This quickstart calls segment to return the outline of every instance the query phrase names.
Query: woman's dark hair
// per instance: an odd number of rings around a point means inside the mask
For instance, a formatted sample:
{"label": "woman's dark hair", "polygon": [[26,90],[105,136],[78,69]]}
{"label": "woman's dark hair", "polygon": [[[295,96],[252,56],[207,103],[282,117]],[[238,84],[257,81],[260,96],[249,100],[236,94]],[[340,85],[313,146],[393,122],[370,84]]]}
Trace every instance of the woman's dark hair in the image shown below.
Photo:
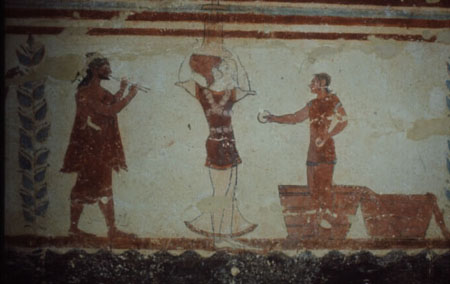
{"label": "woman's dark hair", "polygon": [[105,58],[96,58],[89,63],[88,68],[86,71],[86,76],[82,79],[77,88],[79,88],[88,85],[92,79],[93,75],[92,70],[100,67],[104,65],[105,64],[109,63],[107,59]]}

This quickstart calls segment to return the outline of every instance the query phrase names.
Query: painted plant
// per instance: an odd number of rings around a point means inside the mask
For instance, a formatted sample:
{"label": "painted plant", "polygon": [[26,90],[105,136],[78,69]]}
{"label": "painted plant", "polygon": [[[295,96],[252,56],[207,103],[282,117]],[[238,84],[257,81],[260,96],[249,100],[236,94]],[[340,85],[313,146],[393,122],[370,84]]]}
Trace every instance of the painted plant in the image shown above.
{"label": "painted plant", "polygon": [[[48,166],[47,160],[49,155],[49,150],[45,145],[49,135],[50,128],[50,124],[47,119],[48,107],[45,97],[45,80],[40,80],[36,81],[27,81],[17,86],[18,114],[20,121],[19,134],[20,146],[18,155],[20,171],[22,174],[22,179],[19,191],[22,199],[22,205],[24,218],[28,226],[35,228],[37,224],[37,217],[44,217],[47,211],[49,203],[48,196],[48,189],[46,181],[46,173]],[[41,62],[45,54],[45,47],[30,35],[25,43],[20,46],[16,51],[17,57],[25,72],[30,71]]]}
{"label": "painted plant", "polygon": [[[448,148],[449,152],[447,156],[447,169],[450,176],[450,140],[448,140]],[[449,112],[450,110],[450,95],[449,93],[446,97],[446,102]],[[448,200],[450,201],[450,187],[448,187],[445,189],[445,193]],[[450,91],[450,80],[446,80],[446,85],[449,91]],[[447,63],[447,71],[450,76],[450,64],[448,61]]]}

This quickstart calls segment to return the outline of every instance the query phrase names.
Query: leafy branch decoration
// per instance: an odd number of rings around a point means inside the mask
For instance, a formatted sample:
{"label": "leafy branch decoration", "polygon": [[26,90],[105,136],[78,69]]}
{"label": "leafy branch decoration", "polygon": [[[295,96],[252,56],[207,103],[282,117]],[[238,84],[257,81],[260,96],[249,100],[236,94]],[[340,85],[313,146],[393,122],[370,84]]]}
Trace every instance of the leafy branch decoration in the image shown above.
{"label": "leafy branch decoration", "polygon": [[[448,147],[448,152],[446,161],[448,173],[450,174],[450,140],[447,141]],[[446,99],[446,104],[449,111],[450,111],[450,94],[447,94]],[[448,186],[445,190],[445,194],[448,200],[450,201],[450,189]],[[449,77],[450,75],[450,64],[448,61],[447,63],[447,70]],[[450,80],[446,80],[446,85],[449,91],[450,91]]]}
{"label": "leafy branch decoration", "polygon": [[[44,217],[49,206],[48,191],[46,180],[46,172],[49,165],[47,162],[49,156],[50,150],[44,146],[49,136],[50,128],[50,123],[47,119],[48,106],[45,97],[45,80],[38,81],[29,81],[17,86],[18,114],[20,122],[19,135],[19,151],[18,155],[20,171],[22,174],[22,178],[19,192],[22,199],[22,205],[24,218],[28,226],[35,226],[37,221],[37,217]],[[16,51],[19,62],[26,70],[30,70],[41,62],[45,54],[45,47],[40,43],[35,41],[31,34],[25,43],[20,46]]]}

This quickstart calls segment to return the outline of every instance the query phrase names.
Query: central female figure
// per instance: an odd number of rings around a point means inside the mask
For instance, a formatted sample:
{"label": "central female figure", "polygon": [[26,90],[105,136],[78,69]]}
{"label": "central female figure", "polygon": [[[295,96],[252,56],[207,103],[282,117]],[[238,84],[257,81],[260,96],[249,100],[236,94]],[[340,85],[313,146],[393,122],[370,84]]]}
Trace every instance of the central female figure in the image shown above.
{"label": "central female figure", "polygon": [[257,225],[249,223],[242,215],[238,208],[236,197],[238,166],[241,162],[236,146],[232,125],[232,109],[234,104],[249,95],[255,95],[255,91],[243,90],[238,86],[237,63],[232,57],[200,54],[194,54],[190,55],[189,66],[192,72],[202,77],[198,80],[192,79],[175,84],[181,87],[198,100],[202,107],[209,127],[209,135],[206,141],[206,159],[205,166],[209,168],[209,174],[212,187],[212,197],[202,200],[197,206],[203,213],[193,220],[185,222],[186,226],[192,231],[208,237],[214,237],[215,247],[226,246],[242,246],[232,238],[241,236],[254,230]]}

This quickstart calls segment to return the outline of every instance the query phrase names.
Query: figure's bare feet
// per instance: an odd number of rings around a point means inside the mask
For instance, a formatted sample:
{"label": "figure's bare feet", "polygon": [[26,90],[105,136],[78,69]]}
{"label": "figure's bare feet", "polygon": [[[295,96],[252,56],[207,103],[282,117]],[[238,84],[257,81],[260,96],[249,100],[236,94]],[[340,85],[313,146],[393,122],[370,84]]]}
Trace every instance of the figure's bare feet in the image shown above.
{"label": "figure's bare feet", "polygon": [[88,233],[84,231],[77,228],[70,228],[69,231],[69,235],[71,236],[87,238],[92,238],[97,236],[94,234]]}
{"label": "figure's bare feet", "polygon": [[124,232],[116,228],[112,228],[114,229],[109,230],[108,235],[109,238],[136,238],[137,236],[135,234],[129,233]]}

